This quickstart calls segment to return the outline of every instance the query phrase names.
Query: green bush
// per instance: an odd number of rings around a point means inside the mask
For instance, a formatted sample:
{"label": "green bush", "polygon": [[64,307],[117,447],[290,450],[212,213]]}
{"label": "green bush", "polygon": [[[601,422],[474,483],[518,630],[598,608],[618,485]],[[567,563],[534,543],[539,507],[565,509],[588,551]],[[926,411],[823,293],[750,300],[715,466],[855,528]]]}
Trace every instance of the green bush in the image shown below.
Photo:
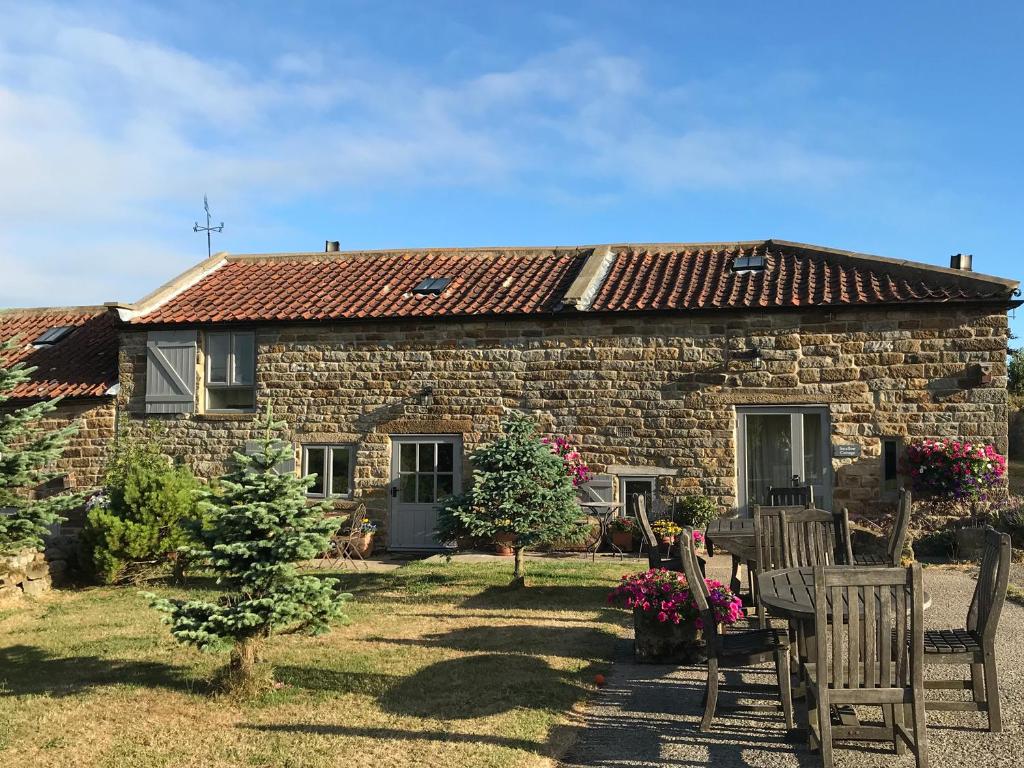
{"label": "green bush", "polygon": [[91,566],[96,578],[103,583],[114,583],[164,572],[172,565],[179,571],[178,548],[189,543],[188,524],[198,519],[197,493],[202,486],[187,467],[173,464],[152,439],[134,443],[122,438],[116,443],[105,477],[105,493],[90,500],[82,537],[85,560]]}
{"label": "green bush", "polygon": [[704,530],[710,522],[719,516],[719,509],[711,499],[705,496],[691,495],[682,498],[677,505],[676,517],[679,524],[699,530]]}

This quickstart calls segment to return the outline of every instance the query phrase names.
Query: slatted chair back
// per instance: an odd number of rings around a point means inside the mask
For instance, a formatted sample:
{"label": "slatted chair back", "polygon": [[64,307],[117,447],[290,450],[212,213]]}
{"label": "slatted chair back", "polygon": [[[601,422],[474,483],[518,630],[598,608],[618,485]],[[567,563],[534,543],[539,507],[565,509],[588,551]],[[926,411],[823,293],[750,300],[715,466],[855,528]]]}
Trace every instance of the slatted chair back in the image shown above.
{"label": "slatted chair back", "polygon": [[633,507],[645,541],[649,548],[649,552],[657,555],[658,549],[659,541],[654,532],[647,511],[646,498],[644,494],[635,494],[633,498]]}
{"label": "slatted chair back", "polygon": [[781,518],[781,529],[783,541],[783,556],[786,568],[837,565],[835,552],[836,534],[835,516],[830,512],[815,509],[797,511],[783,512]]}
{"label": "slatted chair back", "polygon": [[987,643],[993,641],[1006,594],[1011,560],[1011,536],[988,527],[985,532],[984,549],[977,581],[967,619],[967,628],[975,632]]}
{"label": "slatted chair back", "polygon": [[808,507],[813,505],[813,488],[808,485],[803,486],[793,486],[769,487],[765,500],[765,506],[797,506]]}
{"label": "slatted chair back", "polygon": [[912,499],[911,491],[900,488],[896,514],[887,550],[888,565],[894,567],[900,564],[906,540],[911,517]]}
{"label": "slatted chair back", "polygon": [[844,506],[839,513],[834,513],[836,518],[835,526],[836,544],[836,551],[841,559],[841,564],[847,565],[851,565],[855,564],[852,548],[852,540],[848,510]]}
{"label": "slatted chair back", "polygon": [[773,570],[785,567],[785,554],[782,529],[782,515],[787,512],[797,512],[805,510],[803,506],[755,506],[753,508],[753,514],[755,534],[755,546],[757,557],[757,571]]}
{"label": "slatted chair back", "polygon": [[911,700],[906,693],[911,689],[916,697],[923,689],[923,592],[920,566],[915,564],[908,568],[850,567],[819,567],[814,569],[816,650],[815,673],[817,689],[827,689],[827,699],[832,703],[861,704],[903,704]]}
{"label": "slatted chair back", "polygon": [[695,549],[692,528],[685,527],[680,535],[680,553],[684,574],[692,596],[700,613],[704,627],[703,631],[708,648],[709,655],[713,655],[717,652],[718,644],[717,623],[710,605],[710,595],[699,564]]}

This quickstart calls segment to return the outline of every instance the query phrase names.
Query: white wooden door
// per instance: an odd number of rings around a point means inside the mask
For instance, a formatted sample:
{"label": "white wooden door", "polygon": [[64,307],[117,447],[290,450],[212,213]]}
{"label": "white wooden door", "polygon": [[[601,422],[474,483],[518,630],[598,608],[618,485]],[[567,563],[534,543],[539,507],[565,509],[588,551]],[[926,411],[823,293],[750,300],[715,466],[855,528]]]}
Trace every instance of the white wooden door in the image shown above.
{"label": "white wooden door", "polygon": [[392,435],[391,506],[389,529],[389,547],[394,550],[439,550],[444,546],[436,540],[433,533],[436,526],[436,506],[439,500],[462,490],[462,441],[459,435]]}

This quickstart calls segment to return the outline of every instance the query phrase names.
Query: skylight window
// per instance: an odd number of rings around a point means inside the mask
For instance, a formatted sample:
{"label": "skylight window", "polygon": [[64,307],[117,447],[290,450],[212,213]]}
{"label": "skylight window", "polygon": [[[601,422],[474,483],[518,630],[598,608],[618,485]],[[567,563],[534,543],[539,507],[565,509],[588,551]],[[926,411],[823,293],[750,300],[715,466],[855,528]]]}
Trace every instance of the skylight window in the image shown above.
{"label": "skylight window", "polygon": [[760,254],[750,254],[752,255],[738,256],[734,260],[731,270],[735,272],[750,271],[761,271],[765,269],[766,265],[764,256]]}
{"label": "skylight window", "polygon": [[66,337],[74,330],[74,326],[61,326],[48,329],[33,341],[33,346],[51,346],[57,343]]}
{"label": "skylight window", "polygon": [[413,293],[421,295],[438,295],[452,282],[452,278],[444,277],[439,278],[426,278],[413,288]]}

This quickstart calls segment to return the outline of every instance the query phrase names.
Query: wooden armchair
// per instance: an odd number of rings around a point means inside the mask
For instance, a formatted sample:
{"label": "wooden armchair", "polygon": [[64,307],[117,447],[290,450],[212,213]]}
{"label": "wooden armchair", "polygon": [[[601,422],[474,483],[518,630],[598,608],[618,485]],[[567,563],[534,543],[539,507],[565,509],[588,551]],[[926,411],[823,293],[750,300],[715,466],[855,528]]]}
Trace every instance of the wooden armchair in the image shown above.
{"label": "wooden armchair", "polygon": [[[694,547],[692,529],[684,528],[681,538],[680,554],[687,582],[702,618],[707,657],[707,678],[705,696],[705,710],[700,726],[701,732],[710,730],[716,708],[719,691],[733,691],[745,694],[753,690],[763,690],[778,692],[787,728],[792,729],[793,723],[789,652],[789,639],[785,630],[766,628],[731,631],[726,634],[720,633],[710,602],[709,592],[698,563]],[[719,668],[732,669],[758,665],[771,661],[775,663],[778,686],[760,686],[749,684],[734,686],[719,686]]]}
{"label": "wooden armchair", "polygon": [[964,629],[950,629],[928,630],[924,631],[924,664],[970,665],[971,680],[925,680],[925,689],[972,689],[973,701],[926,701],[926,709],[941,711],[978,711],[987,713],[989,730],[995,733],[1001,731],[1001,714],[994,644],[997,626],[1007,589],[1011,556],[1011,541],[1008,535],[988,528],[985,535],[984,550],[979,574]]}
{"label": "wooden armchair", "polygon": [[664,568],[674,571],[682,572],[682,565],[679,557],[671,554],[663,555],[660,546],[660,541],[654,532],[646,511],[646,498],[641,494],[637,494],[635,501],[635,509],[637,518],[647,550],[648,559],[650,568]]}
{"label": "wooden armchair", "polygon": [[826,565],[836,565],[842,560],[849,564],[845,551],[840,559],[836,554],[837,530],[836,519],[833,513],[816,509],[784,511],[781,516],[781,524],[783,559],[786,568]]}
{"label": "wooden armchair", "polygon": [[[928,760],[923,675],[923,594],[920,565],[908,568],[824,567],[814,568],[815,620],[816,649],[805,667],[810,748],[819,748],[825,768],[833,767],[833,740],[872,741],[892,741],[898,754],[907,744],[915,755],[917,768],[927,768]],[[833,705],[882,707],[884,726],[833,725],[831,710]]]}
{"label": "wooden armchair", "polygon": [[[879,555],[868,553],[852,553],[852,563],[856,565],[878,565],[893,567],[900,565],[908,531],[911,516],[912,496],[909,490],[900,488],[897,508],[885,555]],[[848,512],[844,507],[841,513],[845,541],[851,541]]]}
{"label": "wooden armchair", "polygon": [[766,493],[765,506],[793,506],[810,507],[814,504],[813,487],[808,485],[802,486],[788,486],[770,487]]}

